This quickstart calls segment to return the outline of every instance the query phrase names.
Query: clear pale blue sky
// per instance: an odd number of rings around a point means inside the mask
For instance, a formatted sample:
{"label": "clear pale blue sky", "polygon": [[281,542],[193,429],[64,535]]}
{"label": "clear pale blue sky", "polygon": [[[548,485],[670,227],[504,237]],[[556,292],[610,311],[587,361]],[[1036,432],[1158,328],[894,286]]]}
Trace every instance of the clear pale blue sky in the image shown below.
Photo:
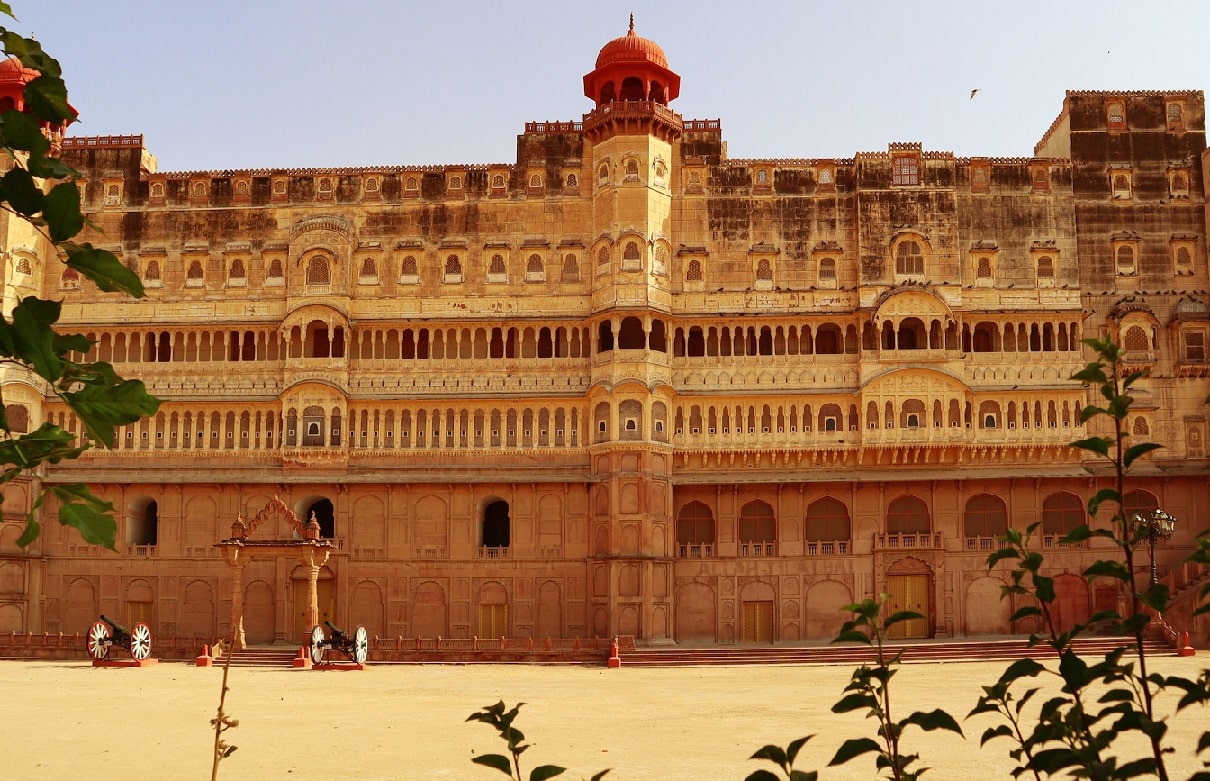
{"label": "clear pale blue sky", "polygon": [[891,141],[921,141],[926,149],[952,151],[960,155],[1027,156],[1060,110],[1065,89],[1210,89],[1210,61],[1205,36],[1210,27],[1208,0],[1031,0],[767,2],[546,1],[268,0],[11,0],[19,21],[9,26],[36,37],[63,65],[71,102],[82,114],[75,135],[142,134],[163,170],[514,162],[516,138],[528,120],[576,120],[593,105],[582,93],[582,76],[592,69],[601,45],[626,32],[629,13],[635,12],[638,33],[659,43],[682,80],[681,96],[671,105],[687,118],[720,118],[731,157],[851,157],[855,151],[884,150]]}

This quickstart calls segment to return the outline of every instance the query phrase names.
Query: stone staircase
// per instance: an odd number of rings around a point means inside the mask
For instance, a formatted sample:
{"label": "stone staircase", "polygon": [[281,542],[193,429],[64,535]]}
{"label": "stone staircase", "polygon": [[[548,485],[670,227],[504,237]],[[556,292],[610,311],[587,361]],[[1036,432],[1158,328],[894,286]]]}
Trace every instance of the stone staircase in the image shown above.
{"label": "stone staircase", "polygon": [[[294,660],[298,655],[298,648],[281,647],[275,646],[267,647],[252,647],[242,650],[231,652],[231,667],[268,667],[292,669]],[[221,668],[227,661],[225,657],[215,661],[214,667]]]}
{"label": "stone staircase", "polygon": [[[620,653],[622,667],[664,667],[722,665],[853,665],[874,662],[875,651],[866,645],[844,644],[839,645],[789,646],[732,646],[728,647],[639,649]],[[893,654],[903,650],[903,663],[987,661],[1007,661],[1029,657],[1040,659],[1054,658],[1055,654],[1045,645],[1030,647],[1026,638],[937,641],[921,641],[889,644],[886,648]],[[1131,641],[1127,637],[1092,637],[1077,641],[1076,650],[1081,656],[1102,657],[1106,653]],[[1148,654],[1160,656],[1174,655],[1173,647],[1160,640],[1147,640],[1144,645]]]}

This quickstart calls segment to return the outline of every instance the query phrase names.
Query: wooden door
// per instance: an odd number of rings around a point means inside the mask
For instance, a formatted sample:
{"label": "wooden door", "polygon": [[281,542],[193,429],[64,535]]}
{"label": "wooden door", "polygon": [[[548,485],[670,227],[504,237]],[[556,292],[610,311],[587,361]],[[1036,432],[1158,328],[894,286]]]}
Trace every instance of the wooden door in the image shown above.
{"label": "wooden door", "polygon": [[768,601],[743,601],[742,634],[743,642],[760,643],[773,643],[773,601]]}
{"label": "wooden door", "polygon": [[[295,615],[295,637],[300,638],[304,642],[308,642],[313,627],[307,624],[307,615],[309,604],[309,581],[301,580],[294,580],[293,594]],[[325,620],[334,621],[335,581],[331,579],[322,579],[317,582],[318,610],[318,625],[323,626]],[[352,632],[352,628],[340,627],[348,633]]]}
{"label": "wooden door", "polygon": [[495,638],[508,637],[507,604],[480,604],[478,608],[478,627],[477,638]]}
{"label": "wooden door", "polygon": [[133,627],[135,623],[141,622],[146,624],[154,629],[155,626],[153,618],[153,602],[132,601],[126,603],[126,619],[125,624],[128,629]]}
{"label": "wooden door", "polygon": [[930,636],[931,617],[930,606],[930,576],[922,574],[889,575],[887,579],[887,591],[889,598],[883,609],[884,618],[900,611],[912,611],[924,617],[901,622],[892,626],[888,632],[888,639],[909,639],[926,638]]}

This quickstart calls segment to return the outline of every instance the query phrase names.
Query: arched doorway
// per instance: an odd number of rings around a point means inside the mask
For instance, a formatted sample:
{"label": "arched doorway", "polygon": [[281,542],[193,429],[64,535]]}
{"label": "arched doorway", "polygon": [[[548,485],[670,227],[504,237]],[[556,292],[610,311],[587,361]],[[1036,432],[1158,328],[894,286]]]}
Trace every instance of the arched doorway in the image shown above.
{"label": "arched doorway", "polygon": [[331,539],[335,537],[334,505],[329,499],[322,498],[308,504],[301,518],[304,525],[309,523],[313,514],[320,527],[320,539]]}
{"label": "arched doorway", "polygon": [[[313,627],[308,625],[307,615],[309,604],[309,587],[310,567],[302,564],[294,568],[291,575],[292,614],[294,618],[292,638],[303,639],[308,638]],[[335,592],[335,578],[331,569],[325,566],[320,568],[316,585],[317,589],[318,624],[322,625],[324,621],[330,620],[334,622]]]}
{"label": "arched doorway", "polygon": [[262,579],[249,584],[244,595],[243,617],[245,636],[247,644],[271,644],[275,638],[275,599],[272,587]]}
{"label": "arched doorway", "polygon": [[883,616],[888,617],[898,612],[909,611],[922,615],[921,617],[900,622],[892,626],[887,633],[888,639],[919,639],[931,637],[932,622],[932,571],[922,560],[908,557],[894,562],[887,570],[886,585],[887,601],[883,607]]}
{"label": "arched doorway", "polygon": [[1078,624],[1086,623],[1090,616],[1090,601],[1088,584],[1082,577],[1068,573],[1059,575],[1054,578],[1054,600],[1051,607],[1056,630],[1060,632],[1069,632]]}

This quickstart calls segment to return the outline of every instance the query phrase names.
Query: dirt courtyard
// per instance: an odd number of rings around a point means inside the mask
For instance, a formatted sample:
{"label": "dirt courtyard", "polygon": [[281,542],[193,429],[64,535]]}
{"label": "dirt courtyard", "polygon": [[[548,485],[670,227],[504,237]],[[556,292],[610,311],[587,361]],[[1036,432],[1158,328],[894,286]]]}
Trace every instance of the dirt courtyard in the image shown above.
{"label": "dirt courtyard", "polygon": [[[567,779],[580,779],[611,767],[610,781],[633,779],[742,779],[755,769],[772,766],[747,759],[760,746],[814,734],[798,767],[819,770],[821,779],[874,779],[872,755],[831,770],[825,766],[844,738],[873,735],[874,723],[853,714],[838,716],[829,712],[851,674],[851,666],[788,666],[651,669],[514,666],[391,666],[372,667],[363,672],[330,672],[233,668],[226,711],[241,724],[226,735],[239,749],[221,766],[220,779],[237,779],[502,779],[502,773],[470,763],[476,753],[499,753],[505,747],[488,725],[464,722],[469,713],[500,700],[526,703],[516,724],[534,746],[523,756],[525,772],[540,763],[568,766]],[[166,662],[147,669],[94,669],[84,662],[0,662],[0,693],[6,714],[3,734],[7,765],[0,776],[12,779],[74,779],[101,776],[160,780],[209,779],[213,733],[207,724],[216,711],[222,671]],[[962,722],[967,740],[947,733],[910,732],[906,744],[924,757],[932,779],[1009,779],[1008,741],[996,740],[981,751],[978,738],[993,721],[989,716],[963,722],[984,684],[993,683],[1008,663],[908,664],[894,677],[892,693],[898,716],[943,706]],[[1193,709],[1172,722],[1168,744],[1177,749],[1169,766],[1176,778],[1186,777],[1200,766],[1192,751],[1210,717]],[[1151,671],[1194,678],[1210,660],[1203,650],[1196,659],[1156,658]]]}

